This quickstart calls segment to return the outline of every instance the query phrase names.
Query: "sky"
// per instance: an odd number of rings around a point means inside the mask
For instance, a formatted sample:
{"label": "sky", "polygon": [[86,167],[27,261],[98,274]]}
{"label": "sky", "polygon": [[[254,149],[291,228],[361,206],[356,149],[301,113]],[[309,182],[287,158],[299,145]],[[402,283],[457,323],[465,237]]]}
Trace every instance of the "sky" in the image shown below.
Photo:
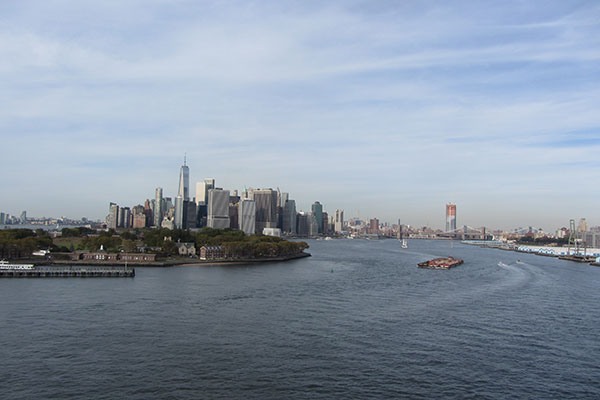
{"label": "sky", "polygon": [[100,1],[0,1],[0,127],[2,147],[0,211],[18,215],[25,209],[29,216],[106,217],[110,201],[129,207],[153,197],[155,187],[163,187],[166,196],[176,196],[180,166],[187,152],[192,196],[196,181],[212,176],[223,189],[278,187],[296,201],[299,210],[309,210],[312,202],[320,201],[331,215],[337,208],[345,210],[345,216],[444,228],[446,202],[457,203],[457,225],[506,229],[531,226],[551,231],[585,216],[589,225],[600,225],[600,2],[594,1],[247,1],[104,0]]}

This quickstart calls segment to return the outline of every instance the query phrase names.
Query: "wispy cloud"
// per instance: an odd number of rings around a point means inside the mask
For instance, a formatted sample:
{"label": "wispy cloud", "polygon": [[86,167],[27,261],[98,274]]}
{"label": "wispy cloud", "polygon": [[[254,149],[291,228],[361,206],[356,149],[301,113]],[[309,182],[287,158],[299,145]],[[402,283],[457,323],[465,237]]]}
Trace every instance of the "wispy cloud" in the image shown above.
{"label": "wispy cloud", "polygon": [[[26,207],[31,214],[76,213],[103,218],[107,202],[113,200],[128,204],[143,201],[157,185],[174,192],[182,153],[187,152],[193,180],[213,175],[224,187],[277,186],[289,191],[303,209],[318,198],[330,208],[345,208],[392,221],[399,217],[412,222],[442,225],[434,217],[449,199],[459,203],[462,218],[471,225],[515,224],[556,225],[573,216],[573,206],[564,200],[561,188],[572,181],[575,169],[580,180],[596,178],[600,95],[600,6],[595,2],[560,1],[539,3],[457,2],[400,3],[372,2],[197,2],[193,1],[65,2],[22,1],[2,3],[0,12],[0,128],[6,153],[2,162],[8,186],[24,188],[2,204],[9,213]],[[25,187],[35,187],[52,198],[78,199],[78,206],[31,197]],[[600,220],[600,212],[591,205],[577,210],[591,221]],[[590,198],[600,195],[593,189],[586,189]],[[534,206],[530,213],[515,212]],[[23,166],[23,153],[30,161]]]}

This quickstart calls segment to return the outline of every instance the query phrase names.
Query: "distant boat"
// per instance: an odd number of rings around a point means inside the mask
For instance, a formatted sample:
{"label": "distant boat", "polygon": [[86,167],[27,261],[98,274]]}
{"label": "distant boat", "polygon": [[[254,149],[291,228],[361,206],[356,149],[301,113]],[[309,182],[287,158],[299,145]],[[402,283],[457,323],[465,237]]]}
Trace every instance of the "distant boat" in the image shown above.
{"label": "distant boat", "polygon": [[508,267],[508,265],[502,262],[498,262],[498,266],[504,267]]}
{"label": "distant boat", "polygon": [[404,248],[408,248],[407,240],[406,239],[402,239],[402,242],[401,247]]}
{"label": "distant boat", "polygon": [[517,260],[516,263],[519,264],[523,264],[523,262],[519,260]]}

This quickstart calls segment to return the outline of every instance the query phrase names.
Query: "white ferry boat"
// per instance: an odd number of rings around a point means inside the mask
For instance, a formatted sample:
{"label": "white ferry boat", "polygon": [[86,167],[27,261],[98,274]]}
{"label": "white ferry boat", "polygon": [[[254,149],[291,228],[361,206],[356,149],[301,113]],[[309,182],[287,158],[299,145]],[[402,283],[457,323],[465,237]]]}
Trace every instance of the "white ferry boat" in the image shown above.
{"label": "white ferry boat", "polygon": [[12,264],[7,261],[3,260],[1,261],[0,262],[0,270],[30,270],[34,268],[34,264]]}

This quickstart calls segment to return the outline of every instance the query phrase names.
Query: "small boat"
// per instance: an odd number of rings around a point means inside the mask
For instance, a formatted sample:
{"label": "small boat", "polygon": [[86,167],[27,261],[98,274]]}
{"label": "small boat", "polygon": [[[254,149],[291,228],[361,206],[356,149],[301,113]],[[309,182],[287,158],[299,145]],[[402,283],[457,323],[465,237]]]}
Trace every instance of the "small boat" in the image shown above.
{"label": "small boat", "polygon": [[498,266],[503,267],[508,267],[508,265],[500,261],[499,263],[498,261]]}
{"label": "small boat", "polygon": [[401,247],[404,248],[408,248],[407,241],[406,239],[402,239],[402,242]]}
{"label": "small boat", "polygon": [[442,269],[449,269],[456,266],[463,264],[464,261],[461,259],[457,259],[450,256],[443,258],[438,258],[430,260],[417,264],[419,268]]}
{"label": "small boat", "polygon": [[524,263],[520,260],[517,260],[516,263],[518,264],[522,264]]}

